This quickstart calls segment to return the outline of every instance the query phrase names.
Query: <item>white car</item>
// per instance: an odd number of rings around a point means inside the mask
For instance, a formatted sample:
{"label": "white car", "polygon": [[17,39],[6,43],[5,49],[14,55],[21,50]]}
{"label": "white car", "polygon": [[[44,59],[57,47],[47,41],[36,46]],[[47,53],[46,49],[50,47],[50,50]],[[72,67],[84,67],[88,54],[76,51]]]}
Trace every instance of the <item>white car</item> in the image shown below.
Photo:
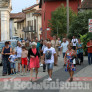
{"label": "white car", "polygon": [[14,40],[12,39],[19,41],[21,39],[17,36],[14,36],[10,39]]}

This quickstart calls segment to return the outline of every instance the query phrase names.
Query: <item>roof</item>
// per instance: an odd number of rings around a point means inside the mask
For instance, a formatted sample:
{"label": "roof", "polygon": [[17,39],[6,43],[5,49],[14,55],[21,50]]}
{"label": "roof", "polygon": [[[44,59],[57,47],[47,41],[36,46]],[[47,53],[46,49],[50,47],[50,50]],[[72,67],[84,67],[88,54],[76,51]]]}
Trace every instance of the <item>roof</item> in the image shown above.
{"label": "roof", "polygon": [[36,10],[34,14],[33,12],[33,15],[41,15],[42,13],[42,11],[40,10]]}
{"label": "roof", "polygon": [[34,5],[23,10],[23,12],[28,11],[26,10],[30,10],[39,5],[40,4],[34,4]]}
{"label": "roof", "polygon": [[27,18],[23,18],[21,19],[17,19],[19,20],[15,21],[15,23],[19,23],[25,20]]}
{"label": "roof", "polygon": [[21,12],[17,13],[10,13],[10,19],[22,19],[26,17],[25,13]]}
{"label": "roof", "polygon": [[84,9],[92,9],[92,0],[83,0],[83,1],[80,6],[79,8]]}

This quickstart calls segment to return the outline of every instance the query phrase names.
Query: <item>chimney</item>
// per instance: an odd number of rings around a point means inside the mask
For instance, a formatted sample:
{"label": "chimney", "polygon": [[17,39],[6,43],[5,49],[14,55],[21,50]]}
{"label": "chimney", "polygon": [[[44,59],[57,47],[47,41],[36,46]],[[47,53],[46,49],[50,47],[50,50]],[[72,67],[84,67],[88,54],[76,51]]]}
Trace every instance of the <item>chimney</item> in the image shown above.
{"label": "chimney", "polygon": [[36,0],[36,4],[39,4],[39,0]]}

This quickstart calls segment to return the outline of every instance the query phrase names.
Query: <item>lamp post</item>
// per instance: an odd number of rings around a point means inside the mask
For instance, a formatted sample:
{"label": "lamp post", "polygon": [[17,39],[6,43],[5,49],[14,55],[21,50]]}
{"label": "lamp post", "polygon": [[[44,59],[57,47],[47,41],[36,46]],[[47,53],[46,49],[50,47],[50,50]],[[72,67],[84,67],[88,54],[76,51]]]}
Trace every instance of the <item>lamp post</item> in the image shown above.
{"label": "lamp post", "polygon": [[69,0],[66,0],[67,4],[67,36],[69,32]]}

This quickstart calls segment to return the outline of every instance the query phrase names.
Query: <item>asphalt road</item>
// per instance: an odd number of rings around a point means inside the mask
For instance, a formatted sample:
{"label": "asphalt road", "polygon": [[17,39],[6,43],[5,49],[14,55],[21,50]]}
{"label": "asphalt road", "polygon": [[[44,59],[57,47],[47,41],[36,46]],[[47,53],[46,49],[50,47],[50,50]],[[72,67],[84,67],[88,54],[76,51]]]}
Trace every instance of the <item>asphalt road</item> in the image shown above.
{"label": "asphalt road", "polygon": [[[69,73],[67,72],[65,72],[65,67],[63,67],[63,62],[61,57],[60,56],[58,64],[59,66],[54,68],[54,71],[52,77],[53,81],[51,82],[49,82],[45,81],[45,79],[49,78],[48,77],[47,73],[43,73],[42,70],[42,68],[39,69],[40,73],[39,71],[39,76],[44,76],[40,78],[42,79],[40,79],[34,82],[26,81],[22,81],[25,83],[29,83],[33,85],[33,88],[31,89],[26,89],[28,88],[25,89],[26,88],[22,86],[22,88],[25,88],[23,89],[20,88],[18,91],[17,88],[13,89],[12,89],[14,86],[14,82],[11,83],[11,85],[10,82],[9,83],[8,85],[8,82],[7,85],[8,86],[10,84],[11,86],[11,89],[7,90],[1,90],[5,85],[5,83],[1,82],[0,83],[0,92],[59,92],[60,91],[59,87],[58,89],[52,89],[54,88],[50,89],[49,90],[50,84],[51,83],[56,82],[58,79],[58,82],[66,82],[67,79],[69,79]],[[87,66],[88,66],[87,57],[85,57],[84,64],[80,66],[81,65],[76,66],[76,70],[78,70],[74,73],[76,74],[81,70]],[[16,75],[15,76],[11,76],[12,79],[14,77],[19,77]],[[44,83],[48,83],[46,84],[45,85],[40,83],[42,83],[44,82],[44,81],[46,82]],[[11,77],[9,76],[4,77],[6,78]],[[3,76],[0,76],[0,78],[3,78]],[[22,84],[17,84],[19,86]],[[43,85],[41,86],[39,86],[39,84]],[[35,86],[36,83],[38,86]],[[44,88],[41,87],[44,85],[44,87]],[[28,74],[27,76],[29,76]],[[27,87],[29,88],[31,87]]]}
{"label": "asphalt road", "polygon": [[[64,67],[54,72],[53,73],[53,82],[55,82],[57,78],[58,79],[60,80],[58,81],[64,81],[65,82],[69,77],[69,76],[68,72],[65,72],[65,68]],[[24,90],[20,90],[17,92],[59,92],[59,89],[54,90],[56,89],[46,89],[48,90],[43,89],[39,89],[35,90],[31,89],[31,90],[26,89]],[[84,61],[84,64],[80,66],[79,64],[76,68],[77,70],[75,73],[75,74],[79,72],[79,71],[87,66],[88,66],[88,62],[86,61]],[[47,76],[43,77],[44,78],[37,80],[39,81],[36,81],[37,84],[41,84],[39,83],[43,82],[43,80],[48,78],[48,76]]]}

